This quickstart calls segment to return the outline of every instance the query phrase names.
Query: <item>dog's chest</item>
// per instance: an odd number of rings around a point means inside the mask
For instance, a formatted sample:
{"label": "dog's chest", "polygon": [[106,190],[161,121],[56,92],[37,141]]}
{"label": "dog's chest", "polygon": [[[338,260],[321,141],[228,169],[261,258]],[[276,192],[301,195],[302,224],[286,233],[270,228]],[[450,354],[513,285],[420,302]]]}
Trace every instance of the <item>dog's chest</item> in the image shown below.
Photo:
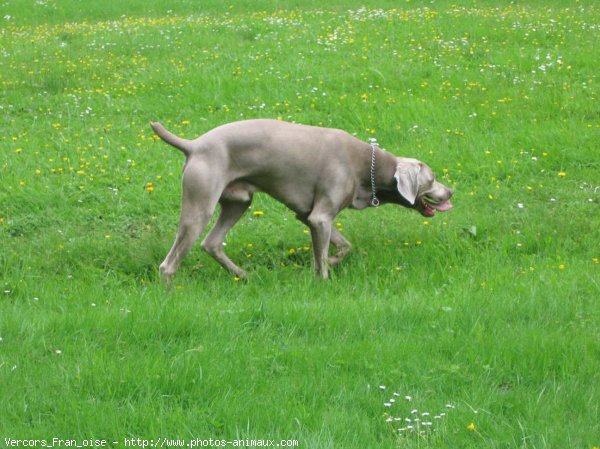
{"label": "dog's chest", "polygon": [[367,190],[359,185],[355,191],[353,197],[349,206],[348,207],[359,210],[363,209],[367,207],[371,204],[372,198],[372,194]]}

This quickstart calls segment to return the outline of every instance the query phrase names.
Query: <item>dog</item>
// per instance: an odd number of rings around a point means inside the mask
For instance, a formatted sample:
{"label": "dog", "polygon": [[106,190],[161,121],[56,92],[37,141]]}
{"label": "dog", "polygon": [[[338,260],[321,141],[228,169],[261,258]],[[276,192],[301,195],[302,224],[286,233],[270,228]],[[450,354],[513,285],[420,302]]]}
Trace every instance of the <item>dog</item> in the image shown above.
{"label": "dog", "polygon": [[[303,125],[268,119],[256,119],[234,122],[220,126],[191,141],[174,135],[157,122],[151,123],[151,127],[159,138],[182,151],[187,158],[183,171],[181,217],[175,242],[158,270],[169,287],[183,259],[206,226],[218,203],[221,209],[219,218],[202,243],[202,248],[233,275],[244,279],[248,275],[224,253],[223,244],[226,234],[250,207],[254,192],[265,192],[295,212],[296,218],[309,227],[313,244],[314,267],[317,276],[328,279],[329,267],[338,264],[351,250],[351,245],[333,225],[336,215],[345,208],[361,209],[391,203],[414,209],[427,217],[452,208],[451,198],[454,191],[437,181],[431,168],[416,159],[395,156],[373,144],[366,143],[342,130]],[[336,246],[336,254],[329,256],[329,244]]]}

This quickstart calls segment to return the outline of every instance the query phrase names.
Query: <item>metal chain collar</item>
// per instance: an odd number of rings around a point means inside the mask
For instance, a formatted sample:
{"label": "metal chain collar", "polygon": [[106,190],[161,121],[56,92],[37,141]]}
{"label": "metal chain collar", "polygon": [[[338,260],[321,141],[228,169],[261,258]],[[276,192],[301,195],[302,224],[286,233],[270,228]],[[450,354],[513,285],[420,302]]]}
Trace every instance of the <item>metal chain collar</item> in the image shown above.
{"label": "metal chain collar", "polygon": [[375,173],[375,155],[376,145],[372,143],[371,146],[372,151],[371,156],[371,167],[370,171],[371,181],[372,196],[371,205],[374,207],[378,207],[380,203],[376,196]]}

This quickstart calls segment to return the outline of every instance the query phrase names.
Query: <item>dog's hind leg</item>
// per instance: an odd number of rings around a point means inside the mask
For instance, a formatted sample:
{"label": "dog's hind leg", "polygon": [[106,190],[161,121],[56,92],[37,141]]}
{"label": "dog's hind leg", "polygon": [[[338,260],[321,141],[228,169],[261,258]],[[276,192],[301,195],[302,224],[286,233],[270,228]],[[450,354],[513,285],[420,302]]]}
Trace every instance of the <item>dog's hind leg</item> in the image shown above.
{"label": "dog's hind leg", "polygon": [[213,177],[206,176],[206,167],[195,166],[185,170],[183,181],[183,189],[180,224],[174,244],[159,268],[161,276],[170,288],[172,279],[182,261],[202,232],[213,213],[223,188],[218,182],[212,181]]}
{"label": "dog's hind leg", "polygon": [[202,248],[216,260],[220,264],[236,277],[244,279],[247,277],[247,273],[239,267],[224,253],[223,244],[225,237],[228,232],[239,220],[251,204],[252,197],[251,193],[246,201],[242,201],[221,199],[221,212],[216,224],[202,243]]}

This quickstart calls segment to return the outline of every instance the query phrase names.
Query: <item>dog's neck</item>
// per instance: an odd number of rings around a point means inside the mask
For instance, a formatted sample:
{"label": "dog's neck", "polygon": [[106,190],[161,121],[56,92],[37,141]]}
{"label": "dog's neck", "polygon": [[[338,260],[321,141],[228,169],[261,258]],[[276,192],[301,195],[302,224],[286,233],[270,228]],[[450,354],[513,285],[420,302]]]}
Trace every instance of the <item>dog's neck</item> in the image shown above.
{"label": "dog's neck", "polygon": [[405,207],[413,207],[399,193],[395,177],[397,162],[397,157],[378,147],[377,146],[374,153],[375,157],[374,173],[375,189],[380,204],[392,203],[401,205]]}
{"label": "dog's neck", "polygon": [[[357,209],[363,209],[367,207],[373,207],[373,191],[375,191],[375,196],[379,204],[392,203],[405,205],[402,198],[397,189],[397,184],[394,176],[397,164],[396,157],[376,145],[374,147],[366,143],[361,149],[361,158],[362,162],[359,169],[356,174],[359,180],[359,185],[350,207]],[[373,157],[374,153],[374,165],[372,165]],[[374,181],[374,189],[373,187],[372,178]]]}
{"label": "dog's neck", "polygon": [[375,188],[377,192],[392,190],[397,190],[396,183],[394,176],[397,164],[395,156],[375,145],[374,158],[374,174]]}

